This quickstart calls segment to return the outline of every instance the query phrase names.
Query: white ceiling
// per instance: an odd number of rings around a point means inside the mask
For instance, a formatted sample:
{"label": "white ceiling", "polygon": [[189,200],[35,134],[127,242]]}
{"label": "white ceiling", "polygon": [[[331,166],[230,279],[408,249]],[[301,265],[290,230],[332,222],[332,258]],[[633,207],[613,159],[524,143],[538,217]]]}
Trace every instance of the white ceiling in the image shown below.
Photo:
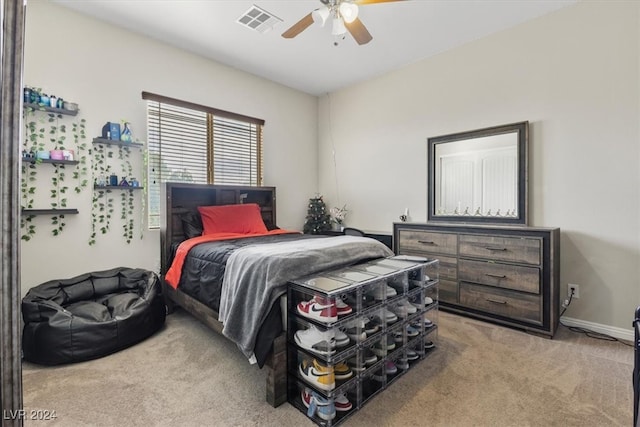
{"label": "white ceiling", "polygon": [[[115,0],[54,0],[58,4],[126,29],[146,35],[230,66],[314,95],[324,94],[385,73],[575,3],[578,0],[409,0],[360,6],[359,17],[374,38],[370,43],[360,46],[348,35],[338,46],[334,46],[330,26],[321,27],[316,23],[293,39],[284,39],[280,34],[304,16],[321,5],[320,0],[137,0],[133,1]],[[249,29],[236,22],[253,4],[283,19],[273,30],[263,34]]]}

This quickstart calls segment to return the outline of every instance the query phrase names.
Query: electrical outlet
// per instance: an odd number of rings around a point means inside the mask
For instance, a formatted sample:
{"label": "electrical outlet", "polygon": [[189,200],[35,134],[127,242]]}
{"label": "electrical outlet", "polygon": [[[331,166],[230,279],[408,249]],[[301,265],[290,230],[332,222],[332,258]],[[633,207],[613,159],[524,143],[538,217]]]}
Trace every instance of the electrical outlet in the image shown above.
{"label": "electrical outlet", "polygon": [[577,284],[568,284],[568,296],[570,297],[573,295],[574,300],[579,298],[579,285]]}

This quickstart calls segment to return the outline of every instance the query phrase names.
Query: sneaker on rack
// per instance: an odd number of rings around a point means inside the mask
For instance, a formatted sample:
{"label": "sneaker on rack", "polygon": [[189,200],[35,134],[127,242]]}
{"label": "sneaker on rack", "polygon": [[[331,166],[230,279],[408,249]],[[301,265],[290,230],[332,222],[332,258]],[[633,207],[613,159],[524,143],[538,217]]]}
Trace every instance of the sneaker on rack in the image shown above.
{"label": "sneaker on rack", "polygon": [[302,378],[312,385],[320,389],[329,391],[335,389],[335,376],[332,367],[323,367],[323,370],[319,370],[315,368],[316,363],[310,362],[306,359],[303,360],[299,366],[299,371]]}
{"label": "sneaker on rack", "polygon": [[431,341],[425,341],[424,346],[425,350],[429,350],[435,348],[435,344]]}
{"label": "sneaker on rack", "polygon": [[368,292],[368,295],[372,295],[375,300],[384,300],[385,298],[389,298],[393,297],[397,295],[397,291],[392,287],[388,285],[382,284],[377,286],[372,290]]}
{"label": "sneaker on rack", "polygon": [[396,322],[398,319],[397,315],[393,312],[386,308],[385,307],[384,312],[385,320],[387,324],[390,324]]}
{"label": "sneaker on rack", "polygon": [[[380,316],[376,315],[374,315],[369,318],[369,322],[365,325],[365,331],[370,335],[373,333],[377,332],[380,330],[383,324],[383,321]],[[373,330],[373,332],[368,331]]]}
{"label": "sneaker on rack", "polygon": [[343,347],[349,345],[350,341],[349,336],[339,329],[335,329],[335,338],[336,346],[339,347]]}
{"label": "sneaker on rack", "polygon": [[392,350],[396,347],[394,335],[390,334],[388,335],[387,336],[387,342],[386,346],[387,350]]}
{"label": "sneaker on rack", "polygon": [[409,337],[411,338],[419,335],[420,331],[415,327],[411,325],[406,325],[406,329],[407,337]]}
{"label": "sneaker on rack", "polygon": [[331,323],[336,321],[338,315],[336,305],[330,301],[317,296],[310,300],[298,303],[297,308],[298,313],[305,317],[327,323]]}
{"label": "sneaker on rack", "polygon": [[386,374],[390,374],[392,375],[397,373],[397,368],[394,362],[390,360],[387,360],[385,363],[385,370]]}
{"label": "sneaker on rack", "polygon": [[419,357],[418,353],[415,351],[411,349],[407,349],[406,352],[406,356],[409,361],[413,361],[418,359]]}
{"label": "sneaker on rack", "polygon": [[404,339],[402,331],[394,331],[393,334],[394,341],[397,343],[402,343]]}
{"label": "sneaker on rack", "polygon": [[[433,299],[432,298],[427,296],[424,300],[424,307],[426,307],[433,303]],[[419,301],[410,303],[417,309],[419,309],[423,307],[420,303]]]}
{"label": "sneaker on rack", "polygon": [[348,365],[353,371],[358,372],[362,372],[366,370],[364,363],[359,362],[358,358],[356,357],[349,359],[347,362]]}
{"label": "sneaker on rack", "polygon": [[378,317],[376,321],[372,318],[368,318],[364,319],[364,330],[367,335],[371,335],[379,331],[381,322],[380,324],[379,319]]}
{"label": "sneaker on rack", "polygon": [[351,368],[345,362],[341,362],[334,365],[334,375],[337,381],[338,380],[343,380],[351,378],[353,376],[353,372]]}
{"label": "sneaker on rack", "polygon": [[334,401],[335,407],[337,411],[347,411],[351,410],[353,406],[344,393],[344,392],[337,394],[334,399]]}
{"label": "sneaker on rack", "polygon": [[353,372],[349,366],[344,362],[340,362],[332,366],[327,366],[322,364],[315,358],[312,363],[314,368],[317,372],[322,374],[333,373],[335,380],[343,380],[352,377]]}
{"label": "sneaker on rack", "polygon": [[407,313],[409,314],[413,314],[417,312],[417,308],[407,300],[405,299],[404,299],[397,305],[404,307]]}
{"label": "sneaker on rack", "polygon": [[336,347],[335,332],[334,330],[322,331],[318,330],[314,325],[309,325],[309,328],[305,330],[297,330],[294,336],[295,343],[302,348],[324,356],[332,355],[336,352],[335,347]]}
{"label": "sneaker on rack", "polygon": [[361,319],[356,319],[345,324],[347,336],[353,340],[353,341],[358,342],[364,341],[368,337],[364,329],[365,324],[365,320]]}
{"label": "sneaker on rack", "polygon": [[395,364],[399,369],[406,370],[410,367],[409,366],[407,358],[399,358],[396,362],[395,360]]}
{"label": "sneaker on rack", "polygon": [[376,354],[369,348],[365,348],[363,351],[363,362],[367,365],[372,365],[376,363],[378,359],[377,358]]}
{"label": "sneaker on rack", "polygon": [[338,316],[344,315],[352,313],[352,307],[347,304],[343,301],[342,297],[339,296],[335,298],[335,302],[336,310]]}
{"label": "sneaker on rack", "polygon": [[385,338],[375,342],[371,348],[371,351],[377,356],[382,357],[386,356],[387,352],[387,343]]}
{"label": "sneaker on rack", "polygon": [[311,389],[305,388],[301,393],[301,399],[306,408],[314,407],[314,412],[322,419],[328,421],[336,417],[336,408],[333,402],[313,391]]}

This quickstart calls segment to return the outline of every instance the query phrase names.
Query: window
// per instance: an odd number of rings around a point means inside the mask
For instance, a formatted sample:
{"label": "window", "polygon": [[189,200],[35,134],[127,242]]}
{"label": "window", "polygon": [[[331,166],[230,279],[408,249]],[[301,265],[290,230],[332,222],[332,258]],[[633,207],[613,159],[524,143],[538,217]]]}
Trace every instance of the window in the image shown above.
{"label": "window", "polygon": [[147,100],[148,164],[148,196],[149,228],[156,228],[160,227],[161,189],[165,182],[179,182],[258,186],[262,185],[262,120],[161,96],[143,92],[142,97]]}

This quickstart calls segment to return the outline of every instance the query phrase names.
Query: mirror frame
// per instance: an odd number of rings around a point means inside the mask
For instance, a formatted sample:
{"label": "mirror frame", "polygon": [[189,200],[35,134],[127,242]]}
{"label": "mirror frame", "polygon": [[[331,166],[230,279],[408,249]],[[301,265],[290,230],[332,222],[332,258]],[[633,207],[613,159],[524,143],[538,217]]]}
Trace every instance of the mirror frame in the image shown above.
{"label": "mirror frame", "polygon": [[[529,121],[515,123],[497,126],[428,138],[428,167],[427,186],[428,190],[427,211],[427,222],[503,224],[528,225],[528,157]],[[518,213],[517,217],[470,216],[436,215],[436,198],[435,177],[436,165],[435,150],[438,145],[450,142],[473,139],[513,132],[517,132],[517,157],[518,169],[517,180],[518,192],[517,197]]]}

